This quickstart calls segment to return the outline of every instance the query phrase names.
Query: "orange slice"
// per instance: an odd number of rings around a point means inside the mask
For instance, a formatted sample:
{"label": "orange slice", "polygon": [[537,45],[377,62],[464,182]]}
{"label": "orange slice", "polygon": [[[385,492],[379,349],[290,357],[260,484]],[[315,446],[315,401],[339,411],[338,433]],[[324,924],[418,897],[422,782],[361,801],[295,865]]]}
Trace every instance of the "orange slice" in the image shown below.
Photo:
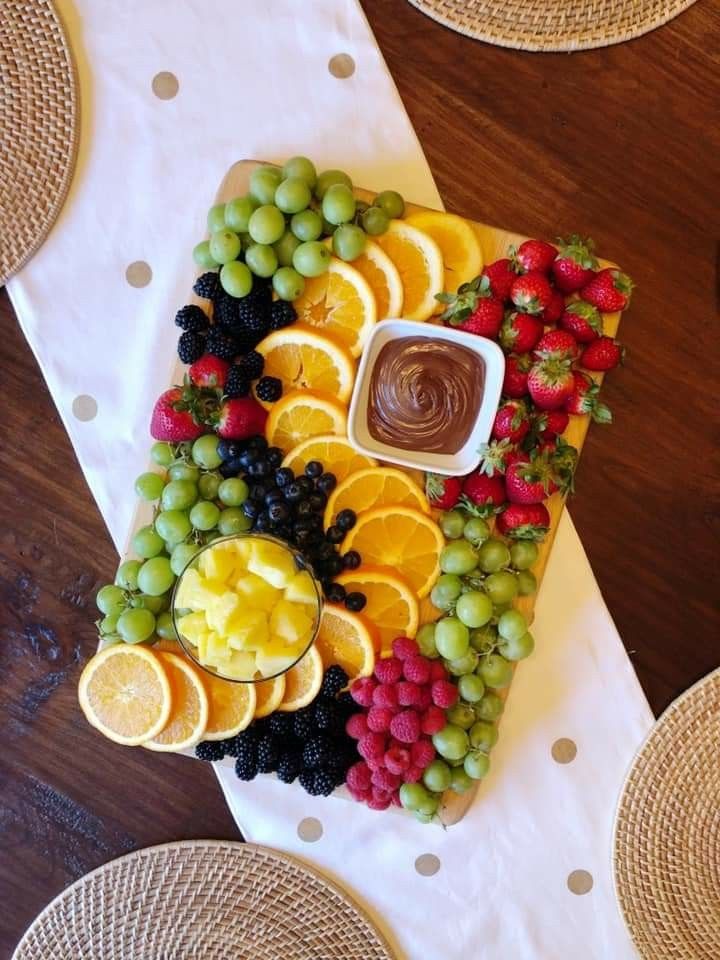
{"label": "orange slice", "polygon": [[255,716],[257,699],[257,684],[250,683],[232,682],[208,673],[204,678],[209,700],[209,715],[206,729],[203,736],[203,740],[221,740],[235,736],[247,727]]}
{"label": "orange slice", "polygon": [[158,655],[166,671],[170,683],[172,695],[172,705],[168,722],[161,732],[142,744],[148,749],[160,752],[177,752],[195,745],[204,735],[208,721],[209,705],[207,693],[200,676],[187,659],[173,653],[161,651]]}
{"label": "orange slice", "polygon": [[326,528],[331,525],[337,513],[346,508],[353,509],[356,513],[373,508],[393,504],[408,506],[418,509],[426,513],[430,512],[428,501],[422,489],[404,471],[390,467],[376,467],[354,472],[345,478],[335,489],[329,499],[325,510],[324,521]]}
{"label": "orange slice", "polygon": [[315,459],[321,462],[325,470],[334,474],[339,482],[355,471],[376,466],[377,462],[373,459],[356,451],[347,439],[331,435],[316,436],[297,445],[284,458],[282,465],[291,468],[296,475],[303,472],[307,463]]}
{"label": "orange slice", "polygon": [[106,648],[94,656],[86,665],[80,678],[78,693],[80,705],[89,723],[114,742],[131,746],[138,745],[158,735],[168,722],[172,704],[172,693],[167,673],[159,655],[142,645],[117,644]]}
{"label": "orange slice", "polygon": [[438,526],[429,516],[413,508],[400,506],[385,506],[359,513],[356,524],[343,541],[341,549],[343,553],[351,549],[357,550],[366,564],[383,566],[398,570],[420,598],[425,597],[430,591],[439,574],[439,555],[446,543]]}
{"label": "orange slice", "polygon": [[332,398],[304,390],[290,392],[273,405],[267,421],[265,433],[269,444],[288,450],[310,437],[325,434],[346,435],[347,415],[344,406]]}
{"label": "orange slice", "polygon": [[375,663],[375,649],[379,644],[379,638],[376,628],[368,620],[341,607],[326,603],[323,608],[316,644],[325,669],[334,664],[338,664],[347,672],[350,682],[357,678],[372,675]]}
{"label": "orange slice", "polygon": [[282,674],[271,679],[253,683],[256,693],[256,704],[254,718],[259,719],[268,716],[278,708],[284,697],[286,688],[286,675]]}
{"label": "orange slice", "polygon": [[[405,222],[423,231],[435,241],[441,250],[444,267],[444,289],[449,292],[455,292],[461,284],[471,280],[479,275],[483,266],[483,255],[477,236],[467,221],[454,214],[435,211],[421,211],[406,218]],[[436,305],[436,312],[443,308]]]}
{"label": "orange slice", "polygon": [[428,320],[439,305],[434,295],[444,289],[444,265],[440,247],[427,233],[401,220],[392,220],[386,233],[378,236],[375,240],[394,263],[402,280],[404,295],[402,316],[407,319],[422,321]]}
{"label": "orange slice", "polygon": [[390,318],[396,318],[401,316],[403,301],[403,285],[398,269],[390,258],[379,245],[373,241],[368,240],[363,254],[352,262],[352,266],[364,277],[373,293],[375,298],[378,321]]}
{"label": "orange slice", "polygon": [[355,266],[333,257],[327,271],[318,277],[307,278],[302,296],[293,303],[298,316],[298,320],[332,337],[349,350],[353,357],[358,357],[377,319],[377,309],[374,294],[368,282]]}
{"label": "orange slice", "polygon": [[401,636],[414,637],[419,625],[419,605],[417,597],[406,581],[390,571],[363,564],[358,569],[341,574],[335,580],[349,592],[359,591],[365,594],[367,603],[363,610],[363,616],[374,624],[378,631],[381,651],[389,650],[395,638]]}
{"label": "orange slice", "polygon": [[[256,349],[264,357],[264,375],[281,379],[284,394],[294,390],[306,390],[320,391],[344,403],[348,401],[352,390],[355,372],[353,358],[347,349],[334,340],[301,323],[296,323],[291,326],[275,331],[262,340]],[[260,401],[268,410],[272,404]]]}
{"label": "orange slice", "polygon": [[323,673],[323,662],[317,648],[313,645],[299,662],[292,667],[284,674],[285,684],[284,696],[277,709],[283,712],[295,711],[309,704],[318,694],[322,683]]}

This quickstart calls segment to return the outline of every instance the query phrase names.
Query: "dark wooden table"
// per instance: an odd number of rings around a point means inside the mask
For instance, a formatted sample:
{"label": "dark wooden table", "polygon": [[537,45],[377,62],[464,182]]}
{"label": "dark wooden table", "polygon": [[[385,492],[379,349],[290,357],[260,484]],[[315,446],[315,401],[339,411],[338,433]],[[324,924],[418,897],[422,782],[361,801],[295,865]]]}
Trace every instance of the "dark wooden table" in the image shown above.
{"label": "dark wooden table", "polygon": [[[603,395],[616,414],[614,427],[592,429],[583,454],[572,513],[604,595],[655,712],[720,661],[720,631],[718,623],[718,326],[716,283],[720,197],[720,143],[717,82],[720,12],[709,0],[702,0],[665,28],[621,46],[572,55],[524,54],[473,42],[436,25],[406,3],[365,0],[363,4],[449,208],[534,236],[592,232],[600,251],[618,261],[637,281],[636,298],[620,329],[629,353],[628,365],[608,378]],[[95,647],[93,595],[114,571],[118,559],[29,348],[3,291],[0,295],[3,427],[0,511],[0,705],[4,746],[0,753],[0,955],[7,957],[26,925],[55,894],[86,871],[128,850],[173,839],[197,837],[237,838],[237,831],[209,767],[174,757],[117,748],[90,731],[75,702],[80,665]]]}

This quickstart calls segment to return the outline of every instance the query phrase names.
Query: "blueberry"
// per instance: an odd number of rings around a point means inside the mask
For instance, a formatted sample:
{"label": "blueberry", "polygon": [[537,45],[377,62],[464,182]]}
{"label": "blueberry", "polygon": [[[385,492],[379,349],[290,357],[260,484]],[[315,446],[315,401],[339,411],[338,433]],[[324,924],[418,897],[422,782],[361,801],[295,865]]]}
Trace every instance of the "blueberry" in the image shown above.
{"label": "blueberry", "polygon": [[270,467],[266,459],[263,457],[250,464],[248,467],[248,473],[254,477],[262,477],[267,476],[270,472]]}
{"label": "blueberry", "polygon": [[310,516],[313,512],[312,507],[308,500],[303,500],[297,504],[296,512],[298,517],[306,517]]}
{"label": "blueberry", "polygon": [[268,516],[271,522],[282,524],[286,522],[290,517],[291,512],[289,506],[283,501],[278,502],[271,502],[267,509]]}
{"label": "blueberry", "polygon": [[249,493],[250,499],[260,503],[264,501],[265,495],[265,486],[261,483],[254,483],[250,488]]}
{"label": "blueberry", "polygon": [[326,542],[321,542],[318,547],[317,551],[317,555],[320,560],[327,560],[335,554],[334,549],[332,545]]}
{"label": "blueberry", "polygon": [[312,493],[313,487],[312,481],[308,477],[304,476],[299,476],[296,480],[297,485],[301,489],[303,496],[307,496]]}
{"label": "blueberry", "polygon": [[275,482],[278,487],[284,487],[293,482],[294,478],[293,472],[288,468],[278,468],[275,473]]}
{"label": "blueberry", "polygon": [[350,509],[344,509],[336,516],[336,524],[343,532],[347,532],[353,528],[356,522],[357,517],[354,511]]}
{"label": "blueberry", "polygon": [[266,459],[270,466],[274,469],[279,467],[283,458],[283,452],[277,447],[269,447],[266,452]]}
{"label": "blueberry", "polygon": [[268,448],[268,443],[265,437],[261,435],[258,435],[251,438],[248,442],[248,448],[262,452],[266,451]]}
{"label": "blueberry", "polygon": [[311,494],[307,497],[307,501],[310,505],[312,510],[316,512],[323,511],[327,503],[327,497],[322,493],[316,492]]}
{"label": "blueberry", "polygon": [[265,502],[268,506],[272,503],[284,501],[284,496],[281,490],[277,487],[272,487],[266,491],[264,496]]}
{"label": "blueberry", "polygon": [[342,556],[343,564],[345,569],[353,570],[358,568],[361,563],[361,556],[356,550],[350,550]]}
{"label": "blueberry", "polygon": [[360,592],[356,591],[348,594],[345,599],[345,605],[347,609],[353,612],[359,612],[365,607],[367,600],[365,595]]}
{"label": "blueberry", "polygon": [[235,458],[222,463],[218,469],[220,475],[224,478],[236,477],[239,474],[244,471],[244,465],[239,458]]}
{"label": "blueberry", "polygon": [[266,532],[270,531],[272,524],[269,516],[267,512],[263,511],[258,514],[253,525],[253,529],[258,532]]}
{"label": "blueberry", "polygon": [[326,597],[330,602],[341,603],[346,599],[346,592],[344,587],[340,584],[331,582],[324,591]]}
{"label": "blueberry", "polygon": [[321,492],[327,495],[337,486],[337,480],[334,474],[330,473],[323,473],[316,481],[316,488]]}
{"label": "blueberry", "polygon": [[325,536],[328,541],[333,544],[338,544],[344,539],[345,533],[336,525],[332,525],[326,530]]}
{"label": "blueberry", "polygon": [[298,503],[303,497],[303,492],[297,480],[285,486],[285,499],[290,503]]}
{"label": "blueberry", "polygon": [[245,516],[252,520],[256,519],[260,512],[260,505],[254,501],[247,499],[242,505],[242,510]]}
{"label": "blueberry", "polygon": [[331,556],[324,561],[324,571],[330,576],[336,576],[341,573],[344,567],[342,559],[338,556]]}
{"label": "blueberry", "polygon": [[218,444],[217,452],[223,461],[227,461],[235,459],[241,455],[243,451],[243,446],[242,442],[229,440],[221,439]]}
{"label": "blueberry", "polygon": [[320,477],[323,472],[322,464],[318,461],[309,461],[305,468],[305,475],[309,478],[314,479]]}

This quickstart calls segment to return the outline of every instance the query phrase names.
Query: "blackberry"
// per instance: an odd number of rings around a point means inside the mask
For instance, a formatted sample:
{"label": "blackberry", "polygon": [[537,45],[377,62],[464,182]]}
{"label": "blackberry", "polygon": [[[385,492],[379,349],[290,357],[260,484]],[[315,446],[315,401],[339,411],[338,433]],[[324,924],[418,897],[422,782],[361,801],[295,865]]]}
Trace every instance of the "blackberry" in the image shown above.
{"label": "blackberry", "polygon": [[342,691],[348,684],[348,676],[345,670],[339,665],[332,665],[326,671],[324,675],[320,691],[321,695],[329,697],[334,697]]}
{"label": "blackberry", "polygon": [[295,712],[293,720],[293,734],[300,739],[305,739],[312,733],[313,727],[312,717],[309,711],[305,708]]}
{"label": "blackberry", "polygon": [[332,726],[335,715],[335,710],[334,705],[330,700],[323,699],[316,702],[314,708],[314,719],[316,727],[321,730],[328,730]]}
{"label": "blackberry", "polygon": [[218,288],[216,295],[213,299],[213,318],[215,323],[223,327],[234,331],[240,324],[237,305],[237,301],[224,292],[221,288]]}
{"label": "blackberry", "polygon": [[195,753],[196,757],[202,760],[210,762],[218,761],[223,759],[225,755],[224,741],[205,741],[197,744],[195,748]]}
{"label": "blackberry", "polygon": [[334,786],[339,786],[344,783],[349,765],[345,756],[340,753],[331,759],[326,766],[325,771],[332,777]]}
{"label": "blackberry", "polygon": [[215,271],[208,271],[197,278],[193,286],[193,290],[196,295],[204,299],[211,300],[215,297],[218,289],[219,274]]}
{"label": "blackberry", "polygon": [[287,753],[282,755],[278,763],[277,770],[277,777],[281,782],[288,783],[294,782],[300,772],[300,764],[299,759],[296,754],[291,753]]}
{"label": "blackberry", "polygon": [[341,714],[348,716],[357,711],[357,706],[349,691],[345,691],[336,698],[336,704]]}
{"label": "blackberry", "polygon": [[296,320],[297,314],[293,305],[289,302],[281,300],[277,300],[272,303],[270,313],[270,330],[277,330],[290,325]]}
{"label": "blackberry", "polygon": [[238,349],[236,340],[217,328],[213,328],[208,334],[206,342],[206,352],[211,354],[221,359],[232,361],[237,354]]}
{"label": "blackberry", "polygon": [[262,355],[254,350],[250,350],[245,356],[241,357],[237,364],[241,369],[243,374],[247,379],[256,380],[262,376],[264,365],[264,359]]}
{"label": "blackberry", "polygon": [[283,390],[281,380],[275,377],[265,376],[260,379],[256,386],[256,394],[259,399],[265,402],[276,402],[282,395]]}
{"label": "blackberry", "polygon": [[329,796],[335,788],[336,784],[334,775],[324,770],[320,770],[314,772],[313,785],[313,790],[312,795],[318,796]]}
{"label": "blackberry", "polygon": [[242,744],[255,744],[258,739],[258,734],[259,722],[256,721],[239,733],[235,739]]}
{"label": "blackberry", "polygon": [[292,715],[288,713],[274,712],[269,719],[269,729],[273,735],[280,737],[285,737],[290,736],[292,732],[293,720]]}
{"label": "blackberry", "polygon": [[332,744],[329,738],[322,733],[311,738],[306,744],[303,750],[302,758],[304,767],[311,769],[316,769],[322,766],[329,760],[332,755]]}
{"label": "blackberry", "polygon": [[224,392],[227,397],[231,398],[244,397],[248,395],[250,390],[250,382],[244,375],[238,364],[234,364],[230,369],[226,380]]}
{"label": "blackberry", "polygon": [[185,305],[176,313],[175,320],[175,324],[185,331],[196,332],[208,329],[208,318],[204,311],[197,305]]}
{"label": "blackberry", "polygon": [[232,737],[232,738],[218,742],[224,747],[226,756],[233,758],[237,758],[238,756],[239,743],[236,737]]}
{"label": "blackberry", "polygon": [[263,338],[263,334],[251,331],[241,327],[236,327],[231,331],[238,345],[238,354],[245,354],[253,350]]}
{"label": "blackberry", "polygon": [[272,735],[267,735],[262,737],[257,746],[257,773],[269,773],[275,771],[278,761],[278,756]]}
{"label": "blackberry", "polygon": [[192,364],[202,356],[205,352],[205,337],[199,333],[191,331],[185,331],[180,336],[178,342],[177,351],[180,361],[186,364]]}
{"label": "blackberry", "polygon": [[299,780],[300,784],[307,793],[313,796],[321,795],[319,793],[315,788],[315,771],[309,770],[302,770],[299,775]]}
{"label": "blackberry", "polygon": [[243,781],[253,781],[258,772],[257,764],[254,758],[242,756],[236,759],[235,767],[235,771],[238,778]]}

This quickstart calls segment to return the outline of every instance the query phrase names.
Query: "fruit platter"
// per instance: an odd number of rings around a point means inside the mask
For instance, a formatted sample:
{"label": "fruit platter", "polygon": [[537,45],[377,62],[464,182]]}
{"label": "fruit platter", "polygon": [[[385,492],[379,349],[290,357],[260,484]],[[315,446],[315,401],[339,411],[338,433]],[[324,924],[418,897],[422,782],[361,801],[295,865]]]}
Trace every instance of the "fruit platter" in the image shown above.
{"label": "fruit platter", "polygon": [[333,794],[381,812],[395,807],[425,823],[453,824],[461,820],[488,771],[514,669],[536,646],[531,630],[534,604],[588,426],[613,419],[599,396],[603,376],[621,362],[624,350],[615,336],[633,284],[614,264],[597,259],[592,242],[575,235],[553,243],[523,237],[451,214],[414,206],[393,190],[371,195],[338,169],[320,172],[308,158],[292,157],[282,167],[242,160],[230,169],[207,216],[207,236],[195,246],[193,294],[167,325],[168,350],[178,350],[174,385],[160,385],[150,424],[150,467],[134,482],[139,505],[129,546],[113,580],[97,594],[99,647],[80,676],[79,703],[90,724],[117,744],[193,755],[202,761],[232,763],[241,782],[268,775],[317,797]]}

